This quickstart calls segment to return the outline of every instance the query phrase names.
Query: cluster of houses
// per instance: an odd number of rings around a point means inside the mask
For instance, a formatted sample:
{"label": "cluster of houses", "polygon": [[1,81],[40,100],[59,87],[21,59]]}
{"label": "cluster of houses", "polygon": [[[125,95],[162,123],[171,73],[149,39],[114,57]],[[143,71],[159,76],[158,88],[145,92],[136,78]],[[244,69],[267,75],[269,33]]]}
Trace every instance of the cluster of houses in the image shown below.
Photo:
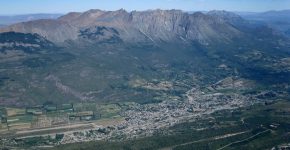
{"label": "cluster of houses", "polygon": [[84,111],[82,112],[78,112],[70,113],[69,116],[69,120],[74,121],[79,121],[83,120],[87,121],[97,119],[99,116],[100,118],[100,115],[96,115],[93,111]]}

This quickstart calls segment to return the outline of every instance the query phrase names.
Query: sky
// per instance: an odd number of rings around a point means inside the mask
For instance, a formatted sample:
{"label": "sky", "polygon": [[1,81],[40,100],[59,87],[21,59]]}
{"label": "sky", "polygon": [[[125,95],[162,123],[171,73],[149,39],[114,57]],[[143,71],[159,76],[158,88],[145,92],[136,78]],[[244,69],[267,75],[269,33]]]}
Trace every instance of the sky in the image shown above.
{"label": "sky", "polygon": [[29,14],[38,13],[65,13],[74,11],[75,12],[82,12],[90,9],[113,10],[117,10],[122,8],[128,11],[136,10],[161,9],[180,9],[186,11],[198,11],[219,10],[236,11],[259,12],[273,10],[279,10],[290,9],[290,0],[0,0],[0,14],[3,15]]}

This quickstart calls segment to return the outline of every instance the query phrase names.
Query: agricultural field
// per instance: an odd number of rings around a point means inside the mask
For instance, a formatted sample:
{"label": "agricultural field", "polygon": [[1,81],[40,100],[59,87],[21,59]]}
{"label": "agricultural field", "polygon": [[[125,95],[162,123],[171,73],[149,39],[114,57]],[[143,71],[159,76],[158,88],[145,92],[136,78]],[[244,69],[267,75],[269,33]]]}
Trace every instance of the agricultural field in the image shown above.
{"label": "agricultural field", "polygon": [[15,131],[30,130],[41,128],[47,128],[61,126],[63,125],[76,124],[89,121],[92,122],[97,122],[101,124],[110,124],[123,118],[118,115],[121,111],[121,107],[116,104],[108,104],[86,103],[77,103],[75,104],[63,104],[57,107],[53,105],[40,107],[33,107],[24,109],[14,108],[1,108],[0,115],[1,115],[0,134],[14,133]]}
{"label": "agricultural field", "polygon": [[6,108],[7,115],[8,117],[21,115],[25,115],[26,111],[25,113],[25,109],[13,108]]}

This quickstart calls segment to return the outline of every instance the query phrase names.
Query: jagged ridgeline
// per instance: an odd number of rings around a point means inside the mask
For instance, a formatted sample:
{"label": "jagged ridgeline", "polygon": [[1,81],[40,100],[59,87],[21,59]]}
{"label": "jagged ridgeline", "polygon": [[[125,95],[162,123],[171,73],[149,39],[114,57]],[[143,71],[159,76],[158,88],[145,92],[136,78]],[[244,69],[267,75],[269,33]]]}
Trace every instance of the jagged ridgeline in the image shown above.
{"label": "jagged ridgeline", "polygon": [[46,102],[63,103],[84,101],[107,102],[133,101],[141,103],[147,103],[173,99],[183,100],[186,92],[194,86],[205,86],[230,76],[235,76],[255,81],[256,86],[267,88],[280,88],[289,92],[289,90],[277,85],[289,85],[290,66],[289,40],[268,27],[251,24],[236,14],[226,12],[214,11],[207,13],[198,12],[191,14],[176,10],[159,10],[126,12],[125,10],[112,11],[90,10],[83,13],[70,13],[56,19],[45,19],[19,23],[0,29],[0,70],[0,101],[1,105],[16,105],[20,106],[42,104]]}

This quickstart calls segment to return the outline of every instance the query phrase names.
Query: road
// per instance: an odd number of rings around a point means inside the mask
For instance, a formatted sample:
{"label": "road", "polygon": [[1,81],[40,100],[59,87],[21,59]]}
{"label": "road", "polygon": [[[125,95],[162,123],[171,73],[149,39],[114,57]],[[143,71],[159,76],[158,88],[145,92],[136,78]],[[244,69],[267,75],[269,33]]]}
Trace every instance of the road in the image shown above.
{"label": "road", "polygon": [[242,140],[233,142],[226,145],[216,150],[221,150],[234,144],[235,144],[247,141],[255,137],[267,132],[271,130],[269,129],[266,130],[261,132],[260,132],[252,136]]}
{"label": "road", "polygon": [[241,132],[231,133],[228,134],[217,136],[204,139],[202,139],[198,140],[185,143],[176,145],[173,146],[160,149],[161,150],[171,150],[179,146],[183,146],[196,143],[208,141],[217,140],[226,138],[242,134],[249,132],[250,131],[245,131]]}

